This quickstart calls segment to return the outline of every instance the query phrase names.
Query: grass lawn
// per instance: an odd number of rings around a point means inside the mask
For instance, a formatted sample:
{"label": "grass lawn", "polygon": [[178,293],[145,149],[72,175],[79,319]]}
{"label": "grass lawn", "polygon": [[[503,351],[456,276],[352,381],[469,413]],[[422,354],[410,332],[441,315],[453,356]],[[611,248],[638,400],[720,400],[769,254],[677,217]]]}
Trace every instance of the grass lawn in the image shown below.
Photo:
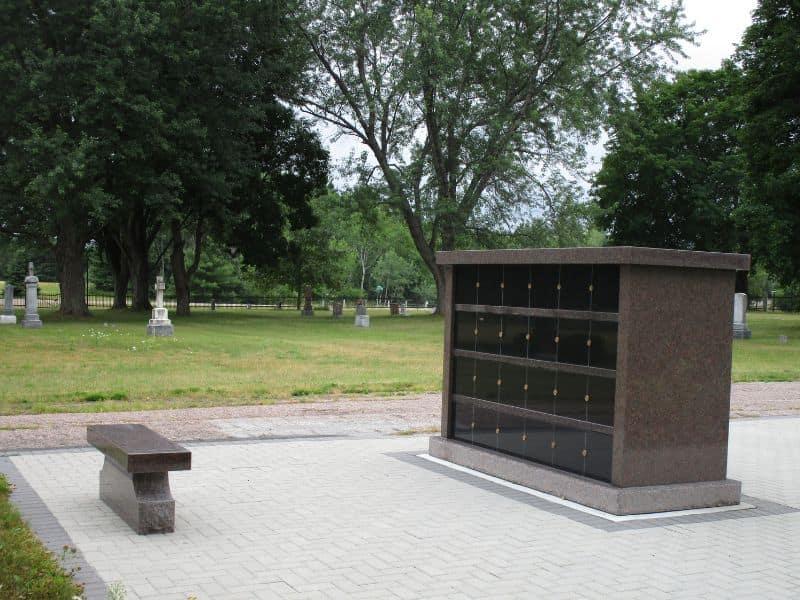
{"label": "grass lawn", "polygon": [[[793,381],[800,380],[800,313],[757,313],[749,312],[747,316],[749,326],[752,331],[752,338],[748,340],[734,340],[733,377],[735,381]],[[788,344],[780,344],[778,339],[782,334],[788,337]]]}
{"label": "grass lawn", "polygon": [[[9,500],[11,488],[6,479],[0,474],[0,598],[7,600],[40,599],[57,600],[69,600],[82,594],[82,590],[61,567],[53,556],[31,532]],[[65,548],[65,552],[71,551]]]}
{"label": "grass lawn", "polygon": [[[442,358],[442,319],[424,314],[391,319],[385,311],[371,311],[372,326],[368,329],[354,328],[352,312],[335,321],[327,312],[318,311],[314,319],[300,318],[295,311],[256,310],[198,311],[190,318],[175,318],[175,338],[148,338],[144,334],[147,315],[97,309],[90,320],[61,320],[55,313],[42,311],[45,328],[33,331],[15,327],[0,328],[4,354],[0,366],[0,414],[74,411],[99,411],[237,404],[271,403],[282,399],[306,400],[315,395],[435,391],[441,388]],[[800,380],[800,315],[749,313],[753,339],[734,342],[734,381],[777,381]],[[777,336],[788,335],[789,343],[781,346]]]}
{"label": "grass lawn", "polygon": [[441,387],[442,318],[426,314],[390,318],[387,311],[371,311],[371,328],[354,328],[352,310],[341,319],[333,319],[328,312],[318,311],[314,318],[302,318],[294,311],[262,310],[198,311],[189,318],[172,318],[177,332],[175,338],[149,338],[144,334],[148,315],[97,309],[91,319],[62,321],[55,312],[41,311],[44,327],[40,330],[25,330],[20,327],[2,327],[3,355],[0,365],[0,414],[72,411],[98,411],[236,404],[270,403],[283,398],[303,399],[312,395],[409,392],[435,390]]}

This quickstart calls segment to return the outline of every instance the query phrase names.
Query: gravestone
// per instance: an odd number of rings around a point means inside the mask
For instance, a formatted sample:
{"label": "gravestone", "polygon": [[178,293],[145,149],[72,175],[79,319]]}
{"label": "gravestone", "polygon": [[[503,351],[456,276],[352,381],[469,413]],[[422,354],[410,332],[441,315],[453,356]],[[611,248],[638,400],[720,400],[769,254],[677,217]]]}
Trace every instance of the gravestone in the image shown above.
{"label": "gravestone", "polygon": [[369,327],[369,316],[367,313],[366,302],[362,299],[357,301],[355,321],[355,326],[360,327]]}
{"label": "gravestone", "polygon": [[161,337],[170,337],[174,335],[174,329],[170,319],[168,317],[168,312],[164,305],[164,296],[165,284],[162,276],[157,276],[155,285],[156,297],[156,305],[152,311],[152,316],[147,326],[147,335]]}
{"label": "gravestone", "polygon": [[399,306],[399,310],[398,314],[405,317],[409,316],[408,310],[407,301],[405,301]]}
{"label": "gravestone", "polygon": [[2,315],[0,315],[0,325],[13,325],[17,322],[13,307],[13,296],[14,286],[6,283],[4,295],[4,306]]}
{"label": "gravestone", "polygon": [[341,318],[343,311],[343,303],[340,301],[334,301],[331,306],[332,306],[332,316],[335,318]]}
{"label": "gravestone", "polygon": [[752,332],[747,326],[746,317],[748,302],[748,296],[744,293],[735,293],[734,298],[733,327],[733,337],[736,339],[747,339],[751,338]]}
{"label": "gravestone", "polygon": [[400,313],[400,304],[396,302],[391,302],[389,307],[390,309],[390,316],[398,316]]}
{"label": "gravestone", "polygon": [[301,314],[305,317],[312,317],[314,313],[312,303],[312,291],[310,286],[306,286],[305,291],[305,300],[303,309]]}
{"label": "gravestone", "polygon": [[38,289],[39,279],[33,274],[33,263],[29,261],[28,268],[28,275],[25,279],[26,291],[26,295],[25,314],[21,323],[24,328],[42,328],[42,323],[38,314]]}

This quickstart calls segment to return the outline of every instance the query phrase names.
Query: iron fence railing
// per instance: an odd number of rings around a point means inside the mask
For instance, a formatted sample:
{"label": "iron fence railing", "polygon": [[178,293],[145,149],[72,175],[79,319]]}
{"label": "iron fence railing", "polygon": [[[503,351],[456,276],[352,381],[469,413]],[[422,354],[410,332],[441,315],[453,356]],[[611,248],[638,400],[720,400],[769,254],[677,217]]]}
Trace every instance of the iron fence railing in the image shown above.
{"label": "iron fence railing", "polygon": [[765,298],[750,298],[748,309],[752,311],[773,312],[800,312],[800,296],[792,295],[787,295],[783,296],[776,296]]}
{"label": "iron fence railing", "polygon": [[[191,308],[214,310],[219,309],[256,309],[297,310],[297,297],[257,296],[216,297],[208,296],[192,296],[190,303]],[[388,308],[393,303],[403,304],[410,309],[432,308],[433,305],[424,301],[413,301],[391,298],[364,298],[368,308]],[[354,308],[360,299],[355,297],[326,296],[312,298],[312,308],[317,309],[328,310],[333,302],[343,302],[343,309]],[[110,294],[90,294],[86,296],[89,308],[112,308],[114,304],[114,296]],[[45,308],[57,308],[60,304],[60,293],[42,292],[38,294],[39,306]],[[25,296],[24,291],[15,290],[13,303],[16,308],[25,308]],[[168,297],[163,301],[167,309],[176,309],[176,299]],[[128,296],[126,305],[131,306],[134,298]],[[303,308],[305,301],[301,299],[299,308]],[[2,305],[2,293],[0,293],[0,308]],[[152,304],[154,299],[150,298]]]}

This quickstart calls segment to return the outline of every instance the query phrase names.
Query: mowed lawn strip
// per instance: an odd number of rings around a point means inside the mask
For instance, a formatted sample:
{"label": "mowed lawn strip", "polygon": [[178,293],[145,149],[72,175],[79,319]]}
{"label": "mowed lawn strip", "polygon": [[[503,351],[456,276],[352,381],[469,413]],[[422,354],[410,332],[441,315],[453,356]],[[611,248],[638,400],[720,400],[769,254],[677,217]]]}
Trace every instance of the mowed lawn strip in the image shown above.
{"label": "mowed lawn strip", "polygon": [[330,394],[383,394],[437,390],[441,387],[442,317],[419,313],[408,317],[389,317],[386,310],[371,311],[371,328],[354,328],[352,310],[338,320],[321,310],[312,318],[301,318],[296,311],[264,309],[221,311],[198,311],[189,318],[174,318],[175,338],[152,338],[144,335],[148,315],[96,309],[92,318],[77,320],[60,319],[54,312],[42,311],[43,329],[34,331],[11,326],[0,330],[6,352],[0,368],[0,412],[7,414],[71,411],[95,411],[263,403]]}
{"label": "mowed lawn strip", "polygon": [[[443,319],[420,312],[409,317],[389,317],[386,310],[371,310],[371,328],[354,328],[352,310],[335,320],[325,311],[318,311],[313,318],[302,318],[294,310],[246,309],[216,311],[198,310],[190,318],[175,318],[175,338],[148,338],[144,333],[148,315],[96,309],[92,318],[69,321],[48,310],[41,311],[45,326],[40,330],[25,330],[17,326],[0,328],[5,353],[0,366],[0,413],[84,412],[266,403],[289,400],[302,401],[317,396],[336,394],[391,394],[441,390]],[[753,339],[734,342],[734,381],[800,381],[800,314],[748,313]],[[780,334],[788,337],[787,344],[778,343]]]}
{"label": "mowed lawn strip", "polygon": [[[752,338],[747,340],[734,340],[733,381],[742,382],[767,381],[800,381],[800,313],[771,313],[749,312],[747,315],[748,325],[752,331]],[[787,336],[786,344],[780,341],[780,336]]]}

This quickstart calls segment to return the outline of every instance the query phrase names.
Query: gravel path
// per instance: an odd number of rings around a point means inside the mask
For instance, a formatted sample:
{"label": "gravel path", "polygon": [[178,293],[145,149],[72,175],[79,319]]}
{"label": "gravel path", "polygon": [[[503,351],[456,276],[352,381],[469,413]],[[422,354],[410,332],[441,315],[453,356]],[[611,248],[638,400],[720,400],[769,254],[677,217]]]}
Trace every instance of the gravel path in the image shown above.
{"label": "gravel path", "polygon": [[[0,416],[0,451],[41,448],[85,446],[85,425],[97,423],[143,423],[173,440],[205,440],[324,435],[351,435],[370,436],[433,432],[439,430],[440,394],[432,393],[412,396],[325,398],[313,402],[276,404],[267,406],[240,406],[104,413],[70,413],[35,415]],[[783,383],[741,383],[732,385],[731,416],[735,418],[778,416],[800,416],[800,382]]]}

